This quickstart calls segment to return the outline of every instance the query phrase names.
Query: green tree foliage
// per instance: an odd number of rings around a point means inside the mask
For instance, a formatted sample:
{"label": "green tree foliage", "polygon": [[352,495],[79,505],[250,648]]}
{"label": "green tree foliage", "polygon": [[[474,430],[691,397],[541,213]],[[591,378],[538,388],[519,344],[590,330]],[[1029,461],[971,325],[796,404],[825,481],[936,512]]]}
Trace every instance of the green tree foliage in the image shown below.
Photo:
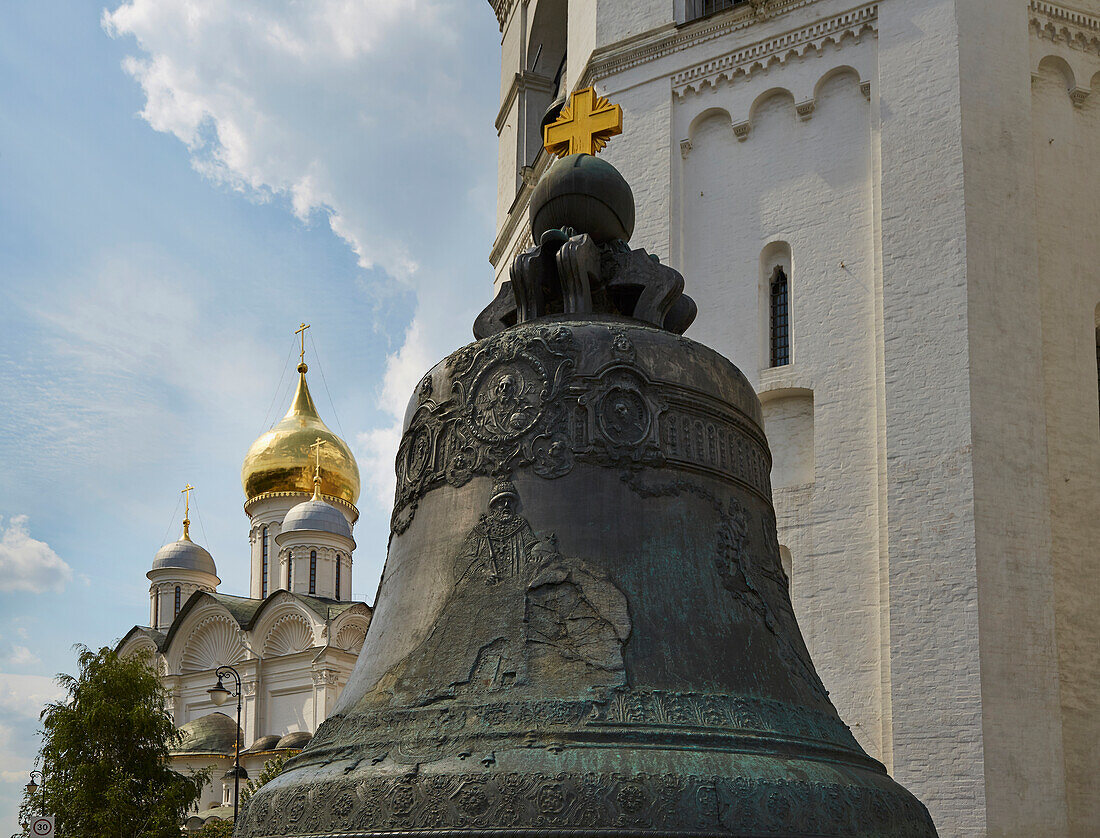
{"label": "green tree foliage", "polygon": [[21,821],[36,813],[55,815],[58,834],[70,838],[178,838],[185,813],[198,799],[209,775],[202,771],[186,777],[169,767],[169,750],[180,742],[180,734],[164,709],[167,693],[145,658],[137,656],[122,658],[106,647],[95,652],[83,646],[78,647],[79,674],[58,676],[58,682],[68,693],[67,699],[47,705],[41,715],[43,743],[37,761],[45,779],[33,798],[26,794],[20,811]]}
{"label": "green tree foliage", "polygon": [[212,818],[204,824],[202,828],[194,834],[197,838],[231,838],[234,826],[232,820],[222,820]]}
{"label": "green tree foliage", "polygon": [[265,762],[258,777],[254,780],[250,779],[241,793],[241,800],[242,804],[250,800],[256,791],[282,773],[288,760],[288,756],[278,755]]}

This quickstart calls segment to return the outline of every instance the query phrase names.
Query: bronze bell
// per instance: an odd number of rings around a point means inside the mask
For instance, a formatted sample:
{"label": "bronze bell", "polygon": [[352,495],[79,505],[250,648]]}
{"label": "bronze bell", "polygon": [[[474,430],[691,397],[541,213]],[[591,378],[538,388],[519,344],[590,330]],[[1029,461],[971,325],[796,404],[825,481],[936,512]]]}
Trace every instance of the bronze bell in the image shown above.
{"label": "bronze bell", "polygon": [[[398,484],[390,544],[372,623],[354,672],[335,712],[286,772],[256,793],[237,827],[240,836],[374,836],[419,834],[457,836],[935,836],[926,808],[862,750],[836,712],[812,664],[794,616],[779,553],[769,480],[771,462],[758,400],[746,378],[724,356],[681,336],[696,313],[678,273],[620,239],[599,242],[583,228],[541,231],[538,246],[517,258],[510,279],[474,327],[478,341],[455,352],[425,375],[409,407],[397,461]],[[582,156],[555,163],[531,215],[564,183],[575,202],[588,169],[597,168],[588,206],[577,217],[633,216],[633,206],[607,205],[607,165]]]}

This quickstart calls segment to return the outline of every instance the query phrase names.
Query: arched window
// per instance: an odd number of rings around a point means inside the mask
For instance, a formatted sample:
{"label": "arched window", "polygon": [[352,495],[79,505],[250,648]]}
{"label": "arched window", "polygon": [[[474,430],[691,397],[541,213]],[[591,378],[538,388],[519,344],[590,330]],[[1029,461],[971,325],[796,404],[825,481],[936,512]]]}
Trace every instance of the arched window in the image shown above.
{"label": "arched window", "polygon": [[153,605],[153,620],[152,627],[156,629],[159,625],[159,597],[160,593],[159,588],[154,592]]}
{"label": "arched window", "polygon": [[790,364],[790,338],[789,293],[788,277],[781,266],[777,266],[772,276],[770,287],[770,367],[776,367]]}
{"label": "arched window", "polygon": [[174,616],[178,616],[181,606],[181,587],[176,585],[174,592]]}
{"label": "arched window", "polygon": [[262,585],[261,598],[266,598],[268,593],[269,555],[269,539],[268,526],[262,528]]}
{"label": "arched window", "polygon": [[286,590],[291,591],[292,589],[293,567],[293,553],[288,551],[287,564],[287,569]]}
{"label": "arched window", "polygon": [[309,579],[309,595],[316,595],[317,558],[317,554],[314,549],[310,554]]}
{"label": "arched window", "polygon": [[340,599],[341,575],[341,558],[340,554],[336,554],[335,577],[335,598],[338,602]]}

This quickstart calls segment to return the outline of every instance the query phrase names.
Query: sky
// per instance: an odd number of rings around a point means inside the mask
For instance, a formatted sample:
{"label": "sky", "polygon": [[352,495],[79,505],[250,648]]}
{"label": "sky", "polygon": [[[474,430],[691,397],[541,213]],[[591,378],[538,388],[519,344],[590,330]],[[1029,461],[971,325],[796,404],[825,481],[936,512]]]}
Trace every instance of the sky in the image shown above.
{"label": "sky", "polygon": [[239,469],[250,443],[280,417],[290,403],[297,324],[311,324],[306,348],[313,394],[324,420],[354,448],[363,476],[353,595],[372,602],[385,555],[400,418],[415,384],[430,365],[470,339],[472,319],[492,297],[492,271],[486,259],[493,239],[499,32],[485,0],[172,0],[6,0],[0,36],[0,781],[0,834],[15,832],[18,802],[38,748],[38,715],[44,702],[60,697],[53,676],[75,670],[74,644],[113,645],[133,625],[148,622],[148,570],[157,548],[180,535],[183,485],[193,483],[192,536],[215,556],[224,593],[247,593],[249,543]]}

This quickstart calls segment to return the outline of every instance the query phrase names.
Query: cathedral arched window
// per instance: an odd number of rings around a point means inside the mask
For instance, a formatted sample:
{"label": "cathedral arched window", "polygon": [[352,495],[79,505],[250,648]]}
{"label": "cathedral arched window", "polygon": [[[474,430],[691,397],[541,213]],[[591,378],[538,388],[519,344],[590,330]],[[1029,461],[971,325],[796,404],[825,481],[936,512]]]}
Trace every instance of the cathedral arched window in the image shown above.
{"label": "cathedral arched window", "polygon": [[159,607],[160,591],[159,589],[155,591],[153,602],[153,618],[152,627],[156,629],[159,625]]}
{"label": "cathedral arched window", "polygon": [[178,616],[181,606],[181,587],[176,585],[174,592],[174,616]]}
{"label": "cathedral arched window", "polygon": [[316,595],[317,558],[317,554],[315,550],[310,553],[309,586],[309,595]]}
{"label": "cathedral arched window", "polygon": [[777,266],[771,278],[770,287],[770,367],[787,366],[790,362],[790,328],[789,305],[789,285],[787,275],[781,266]]}
{"label": "cathedral arched window", "polygon": [[287,563],[287,567],[286,590],[291,591],[292,589],[293,567],[293,553],[288,551]]}
{"label": "cathedral arched window", "polygon": [[268,593],[269,557],[269,539],[268,526],[262,528],[262,585],[261,598],[266,598]]}
{"label": "cathedral arched window", "polygon": [[340,554],[336,554],[335,575],[335,599],[339,601],[340,599],[341,575],[341,558]]}

